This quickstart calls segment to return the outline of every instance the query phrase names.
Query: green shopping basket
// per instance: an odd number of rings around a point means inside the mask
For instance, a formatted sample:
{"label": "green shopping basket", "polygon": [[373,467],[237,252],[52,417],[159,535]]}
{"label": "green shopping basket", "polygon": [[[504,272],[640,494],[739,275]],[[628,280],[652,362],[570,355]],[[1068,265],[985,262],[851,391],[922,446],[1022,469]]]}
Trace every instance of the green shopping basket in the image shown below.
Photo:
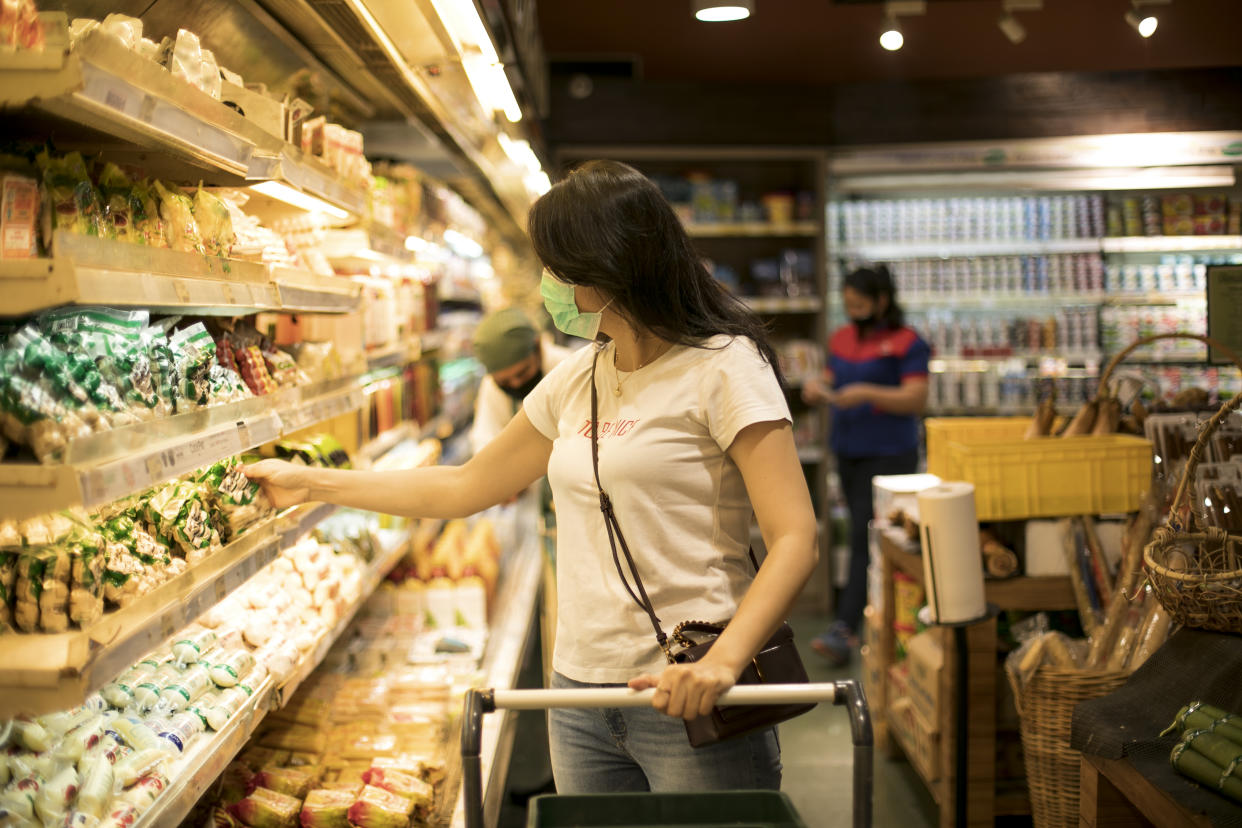
{"label": "green shopping basket", "polygon": [[[532,801],[528,826],[598,828],[695,826],[701,828],[806,828],[786,796],[775,791],[731,791],[691,793],[643,793],[539,796]],[[472,690],[467,693],[462,726],[462,762],[464,807],[467,828],[484,828],[480,753],[483,715],[498,709],[525,710],[564,708],[641,707],[651,705],[655,690],[634,691],[624,688],[533,690]],[[872,760],[873,740],[868,707],[859,683],[853,679],[837,682],[782,685],[737,685],[719,697],[718,705],[785,704],[828,702],[848,708],[853,742],[853,823],[856,828],[871,827]]]}

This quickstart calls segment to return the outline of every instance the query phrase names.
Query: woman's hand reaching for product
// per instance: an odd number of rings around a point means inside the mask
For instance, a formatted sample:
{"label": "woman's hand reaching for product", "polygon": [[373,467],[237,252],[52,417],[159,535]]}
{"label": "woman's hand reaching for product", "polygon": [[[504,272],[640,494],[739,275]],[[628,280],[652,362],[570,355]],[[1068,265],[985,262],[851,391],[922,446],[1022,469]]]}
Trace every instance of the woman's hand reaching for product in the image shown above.
{"label": "woman's hand reaching for product", "polygon": [[242,470],[247,477],[258,482],[266,495],[276,509],[282,509],[303,503],[310,499],[311,488],[309,476],[311,470],[307,467],[279,460],[262,460],[262,461],[244,466]]}
{"label": "woman's hand reaching for product", "polygon": [[644,674],[629,681],[628,686],[635,691],[656,687],[652,706],[657,710],[670,716],[690,720],[709,713],[720,695],[735,685],[736,675],[727,667],[707,661],[671,665],[658,675]]}

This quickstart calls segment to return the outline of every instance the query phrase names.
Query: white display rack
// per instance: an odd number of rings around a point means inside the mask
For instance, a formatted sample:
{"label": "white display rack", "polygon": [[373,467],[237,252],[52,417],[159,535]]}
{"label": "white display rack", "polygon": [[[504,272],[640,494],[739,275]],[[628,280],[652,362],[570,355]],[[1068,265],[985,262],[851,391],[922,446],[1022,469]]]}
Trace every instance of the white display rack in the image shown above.
{"label": "white display rack", "polygon": [[144,654],[156,648],[275,559],[279,550],[274,519],[251,528],[246,534],[123,609],[105,615],[87,628],[52,634],[17,634],[0,636],[0,720],[24,714],[42,714],[71,707],[115,677]]}
{"label": "white display rack", "polygon": [[220,732],[201,734],[173,766],[169,774],[170,784],[155,802],[135,823],[135,828],[153,828],[180,824],[212,783],[249,741],[269,711],[282,707],[322,662],[333,645],[348,628],[361,607],[405,553],[409,537],[405,532],[404,541],[387,545],[368,566],[360,596],[341,616],[336,626],[318,641],[297,665],[291,677],[281,684],[269,677],[234,715]]}
{"label": "white display rack", "polygon": [[1108,295],[1097,292],[1011,293],[979,293],[967,295],[945,292],[931,295],[916,293],[905,293],[900,298],[900,303],[905,310],[912,311],[977,309],[981,310],[1002,309],[1032,309],[1041,308],[1050,310],[1073,305],[1099,305],[1106,299]]}
{"label": "white display rack", "polygon": [[1101,253],[1100,238],[1086,238],[1037,240],[1019,239],[967,241],[931,241],[888,243],[846,243],[833,250],[834,254],[841,257],[873,261],[889,261],[931,258],[969,258],[987,256],[1011,256],[1086,253]]}
{"label": "white display rack", "polygon": [[1229,251],[1242,252],[1242,236],[1210,235],[1194,236],[1107,237],[1102,240],[1102,248],[1104,253],[1146,253],[1211,251]]}
{"label": "white display rack", "polygon": [[340,415],[361,408],[365,399],[359,376],[282,390],[272,394],[115,429],[70,443],[62,464],[0,463],[0,498],[5,519],[23,519],[73,506],[96,507]]}
{"label": "white display rack", "polygon": [[687,223],[684,228],[692,238],[791,238],[800,237],[813,238],[821,232],[818,223],[812,221],[784,223],[756,222],[714,223]]}
{"label": "white display rack", "polygon": [[360,302],[361,287],[348,280],[240,261],[57,231],[54,236],[52,257],[46,258],[0,260],[0,288],[6,298],[0,316],[20,316],[63,305],[105,305],[111,307],[144,307],[159,312],[236,316],[258,311],[341,313],[354,310]]}
{"label": "white display rack", "polygon": [[758,297],[746,296],[740,298],[749,308],[757,313],[766,314],[793,314],[804,313],[809,314],[818,313],[823,307],[824,303],[822,299],[814,296],[794,297]]}

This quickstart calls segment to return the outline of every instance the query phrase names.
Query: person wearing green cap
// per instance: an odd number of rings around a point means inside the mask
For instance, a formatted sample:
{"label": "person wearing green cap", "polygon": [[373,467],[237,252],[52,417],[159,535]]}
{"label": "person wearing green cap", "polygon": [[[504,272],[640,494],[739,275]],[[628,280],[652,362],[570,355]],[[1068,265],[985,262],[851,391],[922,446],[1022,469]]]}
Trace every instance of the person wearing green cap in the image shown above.
{"label": "person wearing green cap", "polygon": [[477,327],[473,339],[475,356],[487,371],[476,396],[475,413],[469,437],[472,452],[476,453],[495,438],[516,413],[522,401],[534,388],[544,375],[569,355],[570,351],[540,336],[526,314],[518,308],[511,307],[494,312],[485,317]]}

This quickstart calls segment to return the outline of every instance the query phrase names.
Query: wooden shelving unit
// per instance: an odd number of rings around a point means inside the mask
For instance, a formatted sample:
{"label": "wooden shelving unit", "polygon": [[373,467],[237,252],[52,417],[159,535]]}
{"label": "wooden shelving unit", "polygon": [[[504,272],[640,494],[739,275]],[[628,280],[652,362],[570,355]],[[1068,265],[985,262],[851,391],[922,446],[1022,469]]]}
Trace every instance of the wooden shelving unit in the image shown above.
{"label": "wooden shelving unit", "polygon": [[[938,680],[939,711],[934,727],[938,736],[935,755],[936,775],[928,774],[926,757],[919,756],[899,717],[894,714],[894,701],[888,675],[890,666],[896,663],[894,623],[894,576],[898,571],[922,586],[923,568],[918,545],[908,541],[900,531],[885,527],[879,530],[882,570],[883,609],[873,632],[876,652],[870,653],[868,699],[872,709],[875,744],[880,752],[892,756],[904,752],[913,754],[912,763],[938,805],[942,828],[956,825],[957,724],[953,701],[964,692],[971,715],[966,723],[967,743],[966,813],[968,826],[992,826],[996,816],[1030,814],[1026,793],[996,778],[998,730],[994,714],[997,704],[997,634],[995,618],[964,628],[969,678],[965,687],[959,686],[954,630],[936,627],[945,659]],[[1014,578],[984,582],[987,602],[1003,610],[1033,611],[1071,609],[1075,606],[1069,577]]]}

